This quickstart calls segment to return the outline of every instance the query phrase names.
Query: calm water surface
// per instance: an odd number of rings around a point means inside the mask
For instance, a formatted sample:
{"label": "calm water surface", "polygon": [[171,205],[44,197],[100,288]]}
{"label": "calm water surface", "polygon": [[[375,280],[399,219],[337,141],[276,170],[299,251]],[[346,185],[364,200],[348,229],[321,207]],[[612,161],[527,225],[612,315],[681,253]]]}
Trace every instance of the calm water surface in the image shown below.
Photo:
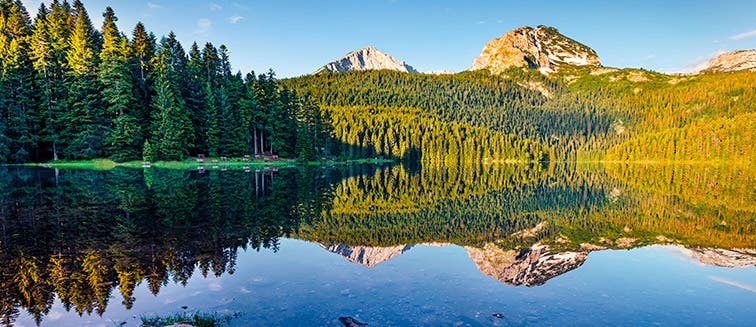
{"label": "calm water surface", "polygon": [[0,317],[5,324],[21,326],[139,326],[139,317],[195,311],[235,316],[230,325],[340,326],[339,317],[351,317],[374,326],[669,325],[749,326],[756,318],[756,174],[752,167],[621,165],[611,166],[513,165],[454,168],[393,165],[246,171],[117,170],[104,172],[71,170],[0,168]]}

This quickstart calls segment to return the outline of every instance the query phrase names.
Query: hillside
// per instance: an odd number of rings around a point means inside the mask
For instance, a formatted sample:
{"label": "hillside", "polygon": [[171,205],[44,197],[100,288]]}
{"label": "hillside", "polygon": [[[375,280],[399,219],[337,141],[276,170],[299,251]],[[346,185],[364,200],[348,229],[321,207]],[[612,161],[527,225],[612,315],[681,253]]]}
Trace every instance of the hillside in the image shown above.
{"label": "hillside", "polygon": [[[547,77],[535,70],[512,67],[495,76],[486,71],[466,72],[450,75],[422,75],[385,71],[335,73],[284,80],[283,84],[301,93],[307,93],[322,105],[346,108],[354,106],[381,106],[387,112],[395,108],[417,108],[421,114],[480,127],[548,145],[549,159],[571,160],[604,159],[607,150],[625,142],[633,142],[634,147],[649,148],[646,135],[694,125],[700,127],[718,123],[718,119],[750,118],[742,114],[753,113],[756,109],[751,105],[756,99],[752,85],[756,85],[756,74],[749,72],[721,73],[687,76],[674,76],[634,69],[615,69],[565,66],[557,73]],[[705,157],[698,157],[681,147],[665,152],[659,157],[659,151],[631,157],[618,156],[615,149],[611,158],[621,160],[752,160],[748,152],[715,146],[717,138],[699,137],[696,146],[708,148]],[[726,129],[718,139],[730,137],[729,133],[747,133],[736,137],[743,142],[738,149],[747,148],[752,144],[753,124],[746,124],[737,129]],[[676,133],[673,138],[679,143],[687,134]]]}

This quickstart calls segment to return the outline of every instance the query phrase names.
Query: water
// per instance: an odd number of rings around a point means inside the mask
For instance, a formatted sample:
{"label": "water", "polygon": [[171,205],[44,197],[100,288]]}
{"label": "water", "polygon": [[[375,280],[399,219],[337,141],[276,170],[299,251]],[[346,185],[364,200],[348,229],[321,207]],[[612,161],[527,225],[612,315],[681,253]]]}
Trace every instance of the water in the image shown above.
{"label": "water", "polygon": [[139,326],[141,317],[186,312],[203,312],[234,316],[230,325],[340,326],[339,317],[351,317],[374,326],[433,325],[464,326],[660,325],[731,326],[750,325],[756,318],[756,227],[756,175],[751,167],[640,165],[581,166],[569,165],[500,165],[454,168],[392,165],[245,171],[116,170],[102,171],[3,168],[0,174],[0,316],[6,324],[56,326]]}

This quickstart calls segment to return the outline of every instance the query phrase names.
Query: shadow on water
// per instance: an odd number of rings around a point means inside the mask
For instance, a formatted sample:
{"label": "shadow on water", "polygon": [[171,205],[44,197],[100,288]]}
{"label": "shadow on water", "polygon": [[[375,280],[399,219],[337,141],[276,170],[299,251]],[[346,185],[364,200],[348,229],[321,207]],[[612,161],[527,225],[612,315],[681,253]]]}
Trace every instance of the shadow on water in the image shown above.
{"label": "shadow on water", "polygon": [[[103,314],[115,289],[126,309],[134,305],[134,287],[144,281],[155,295],[169,282],[185,285],[197,270],[204,276],[234,273],[238,250],[279,249],[280,238],[289,237],[311,241],[352,261],[369,267],[424,243],[462,245],[480,271],[508,284],[534,286],[581,265],[590,251],[658,244],[677,244],[705,263],[726,265],[753,264],[755,251],[746,250],[733,254],[730,249],[756,249],[756,211],[752,207],[755,192],[746,186],[756,184],[752,170],[746,167],[642,166],[591,166],[524,164],[450,167],[404,163],[400,165],[357,165],[327,168],[304,168],[252,171],[113,170],[101,171],[4,168],[0,172],[0,311],[4,323],[12,324],[23,308],[39,322],[49,313],[56,295],[67,309],[82,314]],[[378,250],[383,259],[369,257]]]}

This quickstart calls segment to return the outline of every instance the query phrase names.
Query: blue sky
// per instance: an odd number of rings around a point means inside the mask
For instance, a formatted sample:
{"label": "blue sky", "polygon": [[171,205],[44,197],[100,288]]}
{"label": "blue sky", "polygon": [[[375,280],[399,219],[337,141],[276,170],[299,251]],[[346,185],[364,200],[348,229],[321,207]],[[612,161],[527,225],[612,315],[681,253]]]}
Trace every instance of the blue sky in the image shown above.
{"label": "blue sky", "polygon": [[[136,22],[141,21],[159,37],[174,30],[187,50],[192,41],[227,44],[235,70],[262,72],[272,67],[280,77],[296,76],[309,73],[350,51],[368,45],[373,45],[422,71],[445,69],[459,71],[467,69],[486,41],[519,26],[549,25],[596,50],[605,66],[622,67],[639,67],[666,72],[686,71],[718,52],[756,48],[756,0],[678,1],[673,0],[657,1],[500,1],[318,0],[303,1],[129,0],[85,0],[84,3],[98,29],[102,21],[101,14],[106,6],[112,6],[119,18],[118,27],[129,34]],[[40,1],[24,0],[31,15],[35,15]]]}

